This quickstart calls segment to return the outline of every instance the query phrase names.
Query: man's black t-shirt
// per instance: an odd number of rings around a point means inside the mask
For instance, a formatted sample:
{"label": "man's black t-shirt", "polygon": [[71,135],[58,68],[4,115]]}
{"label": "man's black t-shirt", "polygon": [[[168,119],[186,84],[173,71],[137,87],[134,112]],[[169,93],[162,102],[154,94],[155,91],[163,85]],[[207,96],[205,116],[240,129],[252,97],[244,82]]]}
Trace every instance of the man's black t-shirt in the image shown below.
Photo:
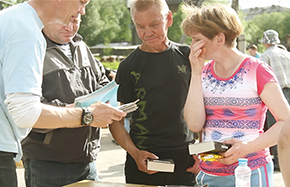
{"label": "man's black t-shirt", "polygon": [[139,149],[154,152],[162,152],[178,150],[187,148],[188,143],[194,142],[193,134],[189,129],[183,117],[183,108],[186,100],[191,73],[190,64],[188,58],[190,50],[189,46],[170,42],[168,49],[159,53],[150,53],[142,51],[138,48],[131,53],[125,60],[121,62],[116,77],[116,81],[119,85],[118,96],[118,100],[123,103],[127,103],[139,99],[138,105],[139,109],[132,114],[132,122],[130,126],[130,135],[134,143]]}

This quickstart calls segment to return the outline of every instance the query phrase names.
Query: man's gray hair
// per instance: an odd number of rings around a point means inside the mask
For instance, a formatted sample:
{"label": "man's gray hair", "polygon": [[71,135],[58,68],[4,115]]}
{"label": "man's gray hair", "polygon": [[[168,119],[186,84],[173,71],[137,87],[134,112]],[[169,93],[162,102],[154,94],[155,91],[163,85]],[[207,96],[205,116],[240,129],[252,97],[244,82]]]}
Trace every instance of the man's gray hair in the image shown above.
{"label": "man's gray hair", "polygon": [[161,10],[161,14],[164,16],[166,16],[170,10],[166,1],[167,0],[132,0],[130,6],[130,10],[131,16],[133,19],[133,14],[135,10],[138,11],[145,11],[152,7],[152,6],[156,6]]}

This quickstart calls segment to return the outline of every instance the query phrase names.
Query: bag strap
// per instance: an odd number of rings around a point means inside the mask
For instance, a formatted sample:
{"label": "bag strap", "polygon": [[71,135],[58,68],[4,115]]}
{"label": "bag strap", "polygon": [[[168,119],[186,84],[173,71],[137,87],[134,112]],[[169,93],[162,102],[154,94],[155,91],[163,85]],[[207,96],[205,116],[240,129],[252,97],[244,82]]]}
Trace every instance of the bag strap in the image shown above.
{"label": "bag strap", "polygon": [[45,137],[43,141],[44,144],[48,144],[50,143],[52,138],[53,132],[54,129],[43,129],[33,128],[32,131],[37,133],[41,133],[45,134]]}

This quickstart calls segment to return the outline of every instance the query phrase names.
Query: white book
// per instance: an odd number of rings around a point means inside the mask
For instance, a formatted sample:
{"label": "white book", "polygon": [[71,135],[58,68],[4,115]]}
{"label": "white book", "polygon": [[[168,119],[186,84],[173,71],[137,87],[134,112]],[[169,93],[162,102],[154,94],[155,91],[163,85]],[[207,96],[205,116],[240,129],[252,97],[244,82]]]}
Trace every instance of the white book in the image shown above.
{"label": "white book", "polygon": [[219,142],[213,141],[209,141],[207,142],[203,142],[199,143],[191,144],[188,145],[189,153],[190,155],[204,153],[208,153],[219,154],[219,153],[227,151],[231,146],[230,144],[226,144]]}
{"label": "white book", "polygon": [[138,106],[136,104],[139,100],[138,98],[136,101],[121,105],[117,107],[116,108],[125,112],[128,113],[132,112],[138,109]]}
{"label": "white book", "polygon": [[147,168],[148,170],[164,172],[174,172],[174,169],[175,165],[173,160],[171,159],[152,159],[148,158],[147,161]]}

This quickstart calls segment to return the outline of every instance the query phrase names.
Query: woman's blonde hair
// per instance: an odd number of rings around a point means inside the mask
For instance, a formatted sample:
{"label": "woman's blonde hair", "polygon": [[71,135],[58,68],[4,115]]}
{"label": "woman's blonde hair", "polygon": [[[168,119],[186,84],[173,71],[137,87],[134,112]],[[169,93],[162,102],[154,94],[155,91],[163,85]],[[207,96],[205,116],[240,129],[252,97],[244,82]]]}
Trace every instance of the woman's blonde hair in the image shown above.
{"label": "woman's blonde hair", "polygon": [[182,21],[182,28],[185,34],[189,36],[194,32],[200,33],[205,36],[211,40],[220,33],[223,33],[225,36],[225,44],[228,46],[235,46],[235,39],[243,32],[243,27],[241,22],[235,10],[225,5],[221,4],[217,4],[205,6],[201,8],[185,4],[182,7],[183,12],[186,14],[186,18]]}

